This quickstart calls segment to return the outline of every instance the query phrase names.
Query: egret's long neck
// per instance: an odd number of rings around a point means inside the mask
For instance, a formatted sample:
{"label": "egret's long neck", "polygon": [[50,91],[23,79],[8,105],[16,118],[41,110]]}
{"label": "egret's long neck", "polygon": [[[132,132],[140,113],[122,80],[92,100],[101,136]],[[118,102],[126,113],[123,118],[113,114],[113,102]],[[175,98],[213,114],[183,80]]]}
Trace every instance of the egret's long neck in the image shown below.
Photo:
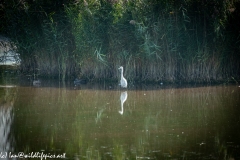
{"label": "egret's long neck", "polygon": [[123,68],[121,71],[121,78],[123,78]]}

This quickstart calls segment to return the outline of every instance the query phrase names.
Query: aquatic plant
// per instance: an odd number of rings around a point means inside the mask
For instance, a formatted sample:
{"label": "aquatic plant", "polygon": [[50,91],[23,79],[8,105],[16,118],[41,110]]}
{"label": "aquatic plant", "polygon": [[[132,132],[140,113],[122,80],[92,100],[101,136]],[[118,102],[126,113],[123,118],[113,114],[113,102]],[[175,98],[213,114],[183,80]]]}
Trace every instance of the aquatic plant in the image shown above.
{"label": "aquatic plant", "polygon": [[[2,32],[10,37],[15,43],[21,58],[21,72],[27,74],[39,74],[40,76],[55,77],[63,80],[77,76],[92,80],[108,79],[117,80],[118,76],[117,67],[121,65],[126,66],[126,75],[130,81],[148,81],[157,82],[162,81],[175,82],[179,81],[188,82],[205,82],[222,81],[233,78],[239,82],[240,63],[239,62],[239,23],[235,23],[239,18],[238,10],[239,6],[239,1],[235,0],[231,1],[197,1],[155,0],[151,1],[147,0],[137,0],[129,1],[119,0],[115,1],[107,0],[86,0],[74,1],[64,0],[60,3],[40,1],[33,3],[27,0],[23,2],[18,1],[5,1],[2,11],[3,13],[3,23],[1,23]],[[13,9],[12,6],[18,6]]]}

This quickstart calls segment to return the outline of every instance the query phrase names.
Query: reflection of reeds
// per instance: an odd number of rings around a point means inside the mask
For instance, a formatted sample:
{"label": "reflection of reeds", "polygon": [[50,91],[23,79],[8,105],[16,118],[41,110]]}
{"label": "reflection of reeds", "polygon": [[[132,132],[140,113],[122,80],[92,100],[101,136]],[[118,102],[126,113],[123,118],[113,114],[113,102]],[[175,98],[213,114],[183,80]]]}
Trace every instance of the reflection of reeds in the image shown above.
{"label": "reflection of reeds", "polygon": [[[66,152],[67,156],[82,159],[119,159],[154,158],[158,159],[169,158],[174,158],[185,156],[186,159],[192,157],[201,158],[201,155],[209,153],[203,149],[206,147],[213,152],[218,152],[222,146],[218,143],[214,143],[215,139],[222,139],[217,134],[229,133],[224,131],[228,125],[229,116],[235,113],[236,120],[238,117],[234,110],[235,105],[239,103],[238,99],[239,95],[235,86],[226,87],[218,86],[208,87],[183,88],[175,88],[156,90],[157,89],[136,91],[128,90],[128,97],[125,113],[129,112],[130,107],[131,114],[118,115],[119,105],[119,91],[109,90],[99,90],[87,89],[77,90],[54,88],[33,88],[21,87],[19,88],[17,101],[14,106],[15,110],[14,128],[18,137],[16,141],[20,149],[28,151],[44,149],[59,152],[59,149]],[[36,146],[36,142],[43,142]],[[199,154],[195,153],[198,150]]]}
{"label": "reflection of reeds", "polygon": [[12,85],[8,85],[4,84],[5,85],[1,85],[0,90],[0,133],[0,148],[1,152],[7,152],[5,153],[11,152],[15,150],[15,138],[12,132],[12,125],[14,117],[14,113],[13,110],[17,97],[17,93],[18,91],[16,86]]}
{"label": "reflection of reeds", "polygon": [[105,109],[106,108],[102,109],[99,109],[101,110],[97,112],[97,115],[95,119],[96,123],[101,122],[101,118],[103,117],[103,113]]}
{"label": "reflection of reeds", "polygon": [[114,159],[118,160],[122,160],[127,158],[127,156],[125,152],[126,152],[123,146],[118,144],[115,144],[113,147],[113,155]]}
{"label": "reflection of reeds", "polygon": [[81,156],[83,157],[90,160],[100,160],[101,158],[98,150],[94,149],[94,147],[89,147],[86,151],[86,156]]}

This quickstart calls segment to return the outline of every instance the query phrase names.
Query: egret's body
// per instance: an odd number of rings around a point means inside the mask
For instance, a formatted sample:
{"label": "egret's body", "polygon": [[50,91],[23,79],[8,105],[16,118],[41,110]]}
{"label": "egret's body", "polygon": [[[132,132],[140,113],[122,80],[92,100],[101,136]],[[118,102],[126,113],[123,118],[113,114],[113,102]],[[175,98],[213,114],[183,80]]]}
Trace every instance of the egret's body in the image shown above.
{"label": "egret's body", "polygon": [[120,83],[119,85],[123,88],[127,88],[127,81],[123,76],[123,67],[121,66],[122,67],[118,68],[121,72],[121,76]]}

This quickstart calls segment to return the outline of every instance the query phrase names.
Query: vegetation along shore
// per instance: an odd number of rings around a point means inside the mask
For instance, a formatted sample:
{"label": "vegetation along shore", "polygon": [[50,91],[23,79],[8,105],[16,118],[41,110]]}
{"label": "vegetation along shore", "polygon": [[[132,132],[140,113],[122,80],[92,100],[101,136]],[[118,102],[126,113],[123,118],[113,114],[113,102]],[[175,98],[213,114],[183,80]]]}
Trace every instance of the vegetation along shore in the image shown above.
{"label": "vegetation along shore", "polygon": [[42,77],[57,78],[63,80],[76,77],[91,80],[115,80],[119,78],[120,74],[118,70],[120,66],[124,66],[124,76],[130,81],[175,82],[179,81],[186,82],[214,82],[230,80],[240,82],[240,0],[213,0],[209,1],[205,0],[201,1],[197,0],[153,0],[52,0],[48,1],[42,0],[35,1],[29,0],[4,0],[0,6],[0,34],[10,38],[13,43],[16,47],[21,59],[21,63],[19,69],[21,73],[29,75],[37,75]]}

